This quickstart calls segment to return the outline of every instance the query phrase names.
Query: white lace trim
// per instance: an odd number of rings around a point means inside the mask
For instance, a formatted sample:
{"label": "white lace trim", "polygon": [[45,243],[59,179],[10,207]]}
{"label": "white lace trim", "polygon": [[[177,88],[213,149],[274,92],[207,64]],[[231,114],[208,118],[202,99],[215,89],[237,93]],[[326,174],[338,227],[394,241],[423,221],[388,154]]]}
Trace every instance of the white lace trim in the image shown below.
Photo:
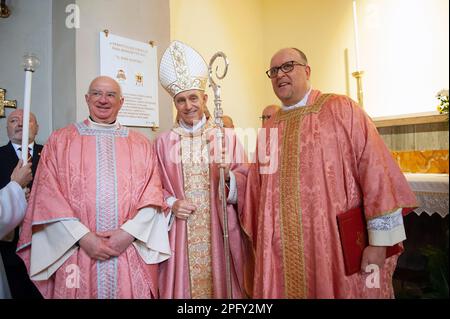
{"label": "white lace trim", "polygon": [[420,215],[424,212],[430,216],[435,213],[439,214],[443,219],[447,216],[449,212],[449,200],[448,193],[443,193],[421,192],[415,192],[416,198],[420,206],[413,211],[418,215]]}
{"label": "white lace trim", "polygon": [[402,209],[401,211],[401,209],[391,214],[372,219],[368,221],[367,226],[368,230],[375,231],[389,231],[393,229],[402,225],[403,225]]}

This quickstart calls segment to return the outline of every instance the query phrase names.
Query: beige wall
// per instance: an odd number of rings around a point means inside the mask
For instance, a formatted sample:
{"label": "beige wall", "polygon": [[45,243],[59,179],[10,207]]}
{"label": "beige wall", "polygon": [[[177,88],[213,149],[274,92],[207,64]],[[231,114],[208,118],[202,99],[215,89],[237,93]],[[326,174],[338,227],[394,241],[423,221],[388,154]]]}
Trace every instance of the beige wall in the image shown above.
{"label": "beige wall", "polygon": [[[345,49],[351,45],[352,35],[351,31],[352,21],[351,1],[335,0],[321,0],[317,1],[305,0],[296,1],[292,0],[263,0],[266,24],[264,29],[265,39],[265,57],[268,66],[271,56],[279,49],[285,47],[296,47],[302,50],[307,56],[312,69],[312,86],[326,92],[334,92],[344,94],[350,94],[348,74]],[[269,90],[265,90],[267,100],[276,102],[276,98]]]}
{"label": "beige wall", "polygon": [[[171,0],[171,38],[185,41],[193,46],[208,59],[217,49],[227,53],[231,61],[230,72],[223,84],[224,109],[233,117],[239,126],[255,126],[259,124],[257,118],[263,106],[272,103],[279,103],[273,93],[269,82],[263,72],[267,69],[271,55],[281,47],[296,46],[305,51],[311,64],[313,86],[325,92],[335,92],[348,95],[356,100],[356,81],[351,75],[355,68],[352,4],[351,0]],[[363,82],[366,111],[373,117],[435,111],[437,103],[435,95],[438,90],[449,87],[449,41],[448,0],[357,0],[361,67],[365,72]]]}
{"label": "beige wall", "polygon": [[438,102],[434,95],[441,89],[449,87],[449,0],[366,0],[361,2],[360,15],[361,23],[361,55],[365,58],[361,63],[367,72],[365,79],[367,106],[369,113],[375,116],[380,116],[435,111]]}
{"label": "beige wall", "polygon": [[[261,31],[263,27],[261,0],[170,0],[171,18],[171,38],[185,42],[195,48],[208,62],[215,52],[222,51],[226,54],[230,62],[228,74],[222,81],[218,82],[222,89],[222,105],[224,112],[232,117],[236,126],[243,127],[258,127],[260,123],[258,110],[264,106],[265,100],[261,88],[265,80],[263,54],[263,35]],[[210,112],[214,107],[212,90],[208,89]]]}
{"label": "beige wall", "polygon": [[[449,0],[357,0],[357,9],[359,36],[360,64],[365,73],[363,79],[365,110],[373,117],[436,111],[437,102],[435,95],[440,89],[449,87]],[[277,0],[264,0],[264,13],[279,17],[284,16],[287,22],[275,24],[264,29],[267,37],[264,41],[267,54],[282,46],[294,45],[304,49],[309,57],[313,72],[312,77],[313,86],[324,91],[346,94],[356,99],[356,81],[350,74],[356,70],[353,27],[352,0]],[[292,10],[284,10],[288,6]],[[288,33],[283,30],[293,30]]]}

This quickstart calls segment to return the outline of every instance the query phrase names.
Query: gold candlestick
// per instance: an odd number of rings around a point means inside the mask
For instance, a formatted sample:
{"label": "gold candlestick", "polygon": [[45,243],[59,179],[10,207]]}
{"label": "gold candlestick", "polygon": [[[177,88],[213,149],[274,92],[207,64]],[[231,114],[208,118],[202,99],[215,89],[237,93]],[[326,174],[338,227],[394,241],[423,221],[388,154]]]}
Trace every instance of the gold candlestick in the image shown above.
{"label": "gold candlestick", "polygon": [[357,96],[360,107],[364,109],[363,98],[362,78],[364,72],[365,71],[356,71],[352,73],[353,77],[355,77],[357,81]]}

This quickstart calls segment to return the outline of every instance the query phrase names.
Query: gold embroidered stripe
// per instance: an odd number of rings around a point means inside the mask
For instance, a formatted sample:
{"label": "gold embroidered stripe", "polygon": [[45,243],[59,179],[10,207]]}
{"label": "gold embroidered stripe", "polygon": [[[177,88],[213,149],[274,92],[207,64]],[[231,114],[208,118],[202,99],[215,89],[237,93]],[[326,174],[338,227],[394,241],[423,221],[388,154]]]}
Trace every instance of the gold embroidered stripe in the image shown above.
{"label": "gold embroidered stripe", "polygon": [[302,120],[306,114],[319,112],[323,104],[329,95],[321,95],[313,105],[299,108],[285,112],[279,112],[276,121],[285,121],[285,126],[283,134],[280,165],[280,214],[281,232],[285,286],[285,292],[286,298],[293,298],[298,299],[307,297],[307,280],[305,270],[304,252],[302,226],[302,222],[300,178],[300,164],[301,160],[300,147],[300,136]]}
{"label": "gold embroidered stripe", "polygon": [[208,150],[205,134],[192,137],[186,136],[181,136],[181,148],[185,198],[197,207],[196,211],[190,216],[187,222],[187,229],[188,239],[187,246],[189,266],[189,272],[191,288],[191,298],[195,299],[200,298],[212,298],[213,294],[212,278],[210,216],[210,190],[209,163],[204,160],[208,158]]}

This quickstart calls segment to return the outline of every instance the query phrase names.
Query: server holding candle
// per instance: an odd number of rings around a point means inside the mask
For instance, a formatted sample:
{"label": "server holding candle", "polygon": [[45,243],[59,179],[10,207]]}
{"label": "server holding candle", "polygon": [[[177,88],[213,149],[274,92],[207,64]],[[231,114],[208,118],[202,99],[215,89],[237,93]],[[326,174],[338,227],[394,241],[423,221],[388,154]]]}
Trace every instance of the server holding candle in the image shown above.
{"label": "server holding candle", "polygon": [[[2,165],[0,169],[0,188],[5,187],[11,180],[12,172],[18,164],[19,160],[23,160],[23,165],[31,165],[33,177],[35,175],[43,146],[36,143],[35,138],[38,133],[39,126],[35,115],[30,112],[31,96],[31,80],[32,74],[39,64],[39,60],[33,55],[25,55],[23,67],[26,73],[24,104],[24,108],[15,110],[8,115],[7,120],[7,134],[10,141],[5,145],[0,147],[0,161]],[[19,237],[19,224],[12,231],[5,234],[0,237],[0,251],[3,261],[6,275],[10,290],[11,297],[15,299],[42,299],[41,295],[29,278],[26,268],[23,262],[16,254],[16,249]],[[25,190],[27,197],[32,185],[32,180],[27,186]],[[30,123],[25,126],[24,123]]]}

